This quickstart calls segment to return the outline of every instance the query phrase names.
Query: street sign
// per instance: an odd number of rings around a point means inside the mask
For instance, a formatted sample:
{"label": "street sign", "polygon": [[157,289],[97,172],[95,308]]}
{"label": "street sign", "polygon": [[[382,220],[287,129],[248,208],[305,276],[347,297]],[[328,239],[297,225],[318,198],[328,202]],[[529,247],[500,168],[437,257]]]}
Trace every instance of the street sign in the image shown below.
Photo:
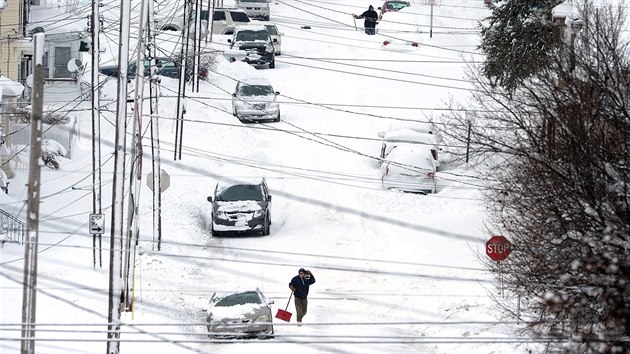
{"label": "street sign", "polygon": [[511,242],[504,237],[500,235],[496,235],[491,237],[486,243],[486,253],[488,257],[495,261],[499,261],[503,260],[509,256],[511,252]]}
{"label": "street sign", "polygon": [[[170,175],[167,174],[165,170],[161,169],[160,178],[160,186],[161,184],[160,192],[164,192],[170,185]],[[153,174],[151,171],[147,176],[147,185],[153,192]]]}
{"label": "street sign", "polygon": [[104,214],[90,214],[89,217],[89,228],[90,234],[99,234],[99,235],[104,233],[105,227],[104,229],[105,219]]}

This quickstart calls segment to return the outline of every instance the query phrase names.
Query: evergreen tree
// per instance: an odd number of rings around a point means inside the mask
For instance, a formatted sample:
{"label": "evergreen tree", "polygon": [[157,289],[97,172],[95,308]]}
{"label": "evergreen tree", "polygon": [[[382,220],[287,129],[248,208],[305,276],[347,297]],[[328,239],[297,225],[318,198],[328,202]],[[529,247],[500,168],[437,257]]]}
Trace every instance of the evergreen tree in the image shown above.
{"label": "evergreen tree", "polygon": [[487,55],[482,70],[484,75],[492,84],[500,86],[508,90],[513,90],[522,82],[538,72],[548,69],[559,47],[560,39],[558,27],[551,22],[551,9],[562,1],[556,0],[507,0],[491,3],[492,13],[484,22],[488,24],[481,28],[481,44],[479,48]]}

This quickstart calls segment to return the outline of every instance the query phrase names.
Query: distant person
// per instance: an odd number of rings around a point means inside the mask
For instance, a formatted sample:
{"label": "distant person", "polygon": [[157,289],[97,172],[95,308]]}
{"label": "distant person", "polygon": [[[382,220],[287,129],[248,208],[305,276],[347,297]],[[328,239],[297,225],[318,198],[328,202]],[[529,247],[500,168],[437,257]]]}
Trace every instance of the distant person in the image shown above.
{"label": "distant person", "polygon": [[307,308],[308,302],[307,298],[309,291],[309,286],[315,283],[315,278],[311,272],[302,268],[300,268],[297,276],[293,277],[290,283],[289,282],[289,287],[293,293],[296,311],[298,326],[301,326],[302,319],[307,312]]}
{"label": "distant person", "polygon": [[367,11],[363,12],[360,16],[353,14],[354,19],[365,19],[364,22],[365,33],[369,35],[375,35],[375,27],[378,21],[378,14],[374,9],[372,5],[370,5]]}

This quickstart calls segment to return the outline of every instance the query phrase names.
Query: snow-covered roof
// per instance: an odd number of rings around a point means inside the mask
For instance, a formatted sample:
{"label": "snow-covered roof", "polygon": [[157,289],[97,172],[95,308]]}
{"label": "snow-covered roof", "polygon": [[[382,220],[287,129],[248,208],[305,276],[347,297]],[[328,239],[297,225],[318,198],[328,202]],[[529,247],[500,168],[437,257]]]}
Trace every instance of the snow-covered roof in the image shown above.
{"label": "snow-covered roof", "polygon": [[71,16],[67,13],[55,8],[51,8],[43,6],[32,6],[30,14],[31,19],[28,23],[27,29],[30,31],[37,27],[42,27],[45,31],[46,34],[56,34],[72,32],[82,32],[86,31],[86,21],[85,17],[77,16]]}
{"label": "snow-covered roof", "polygon": [[20,96],[24,90],[24,86],[23,85],[8,78],[4,76],[0,75],[0,98],[6,96],[12,96],[10,97]]}

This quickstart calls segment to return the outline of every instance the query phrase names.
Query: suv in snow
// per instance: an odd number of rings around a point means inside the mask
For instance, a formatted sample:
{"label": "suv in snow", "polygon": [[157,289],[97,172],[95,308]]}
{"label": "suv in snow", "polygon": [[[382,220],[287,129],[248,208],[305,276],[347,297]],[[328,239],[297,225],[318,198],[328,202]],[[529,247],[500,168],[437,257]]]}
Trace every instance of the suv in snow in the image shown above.
{"label": "suv in snow", "polygon": [[221,181],[217,183],[213,196],[208,196],[207,199],[212,205],[212,211],[211,232],[212,236],[218,236],[226,232],[234,232],[239,233],[251,231],[259,231],[264,235],[269,235],[271,220],[270,214],[271,198],[265,178],[261,178],[256,180],[227,182]]}
{"label": "suv in snow", "polygon": [[275,91],[269,81],[263,78],[246,78],[238,82],[236,86],[235,91],[232,95],[232,99],[233,115],[237,117],[240,121],[246,121],[269,120],[276,122],[280,122],[280,109],[276,98],[279,92]]}
{"label": "suv in snow", "polygon": [[260,19],[266,21],[268,21],[270,17],[270,8],[269,3],[265,0],[235,0],[235,5],[239,8],[244,10],[251,19]]}
{"label": "suv in snow", "polygon": [[[268,65],[269,68],[275,68],[275,49],[274,44],[268,31],[264,26],[260,25],[256,26],[251,25],[247,26],[239,26],[235,28],[232,39],[227,39],[230,44],[230,49],[244,51],[246,56],[242,60],[256,67]],[[236,60],[234,57],[232,61]]]}
{"label": "suv in snow", "polygon": [[[215,8],[213,12],[211,24],[212,28],[211,30],[212,34],[222,34],[229,35],[233,34],[235,28],[240,25],[245,25],[249,23],[250,19],[244,10],[236,8]],[[204,16],[202,12],[202,21],[205,21]]]}

